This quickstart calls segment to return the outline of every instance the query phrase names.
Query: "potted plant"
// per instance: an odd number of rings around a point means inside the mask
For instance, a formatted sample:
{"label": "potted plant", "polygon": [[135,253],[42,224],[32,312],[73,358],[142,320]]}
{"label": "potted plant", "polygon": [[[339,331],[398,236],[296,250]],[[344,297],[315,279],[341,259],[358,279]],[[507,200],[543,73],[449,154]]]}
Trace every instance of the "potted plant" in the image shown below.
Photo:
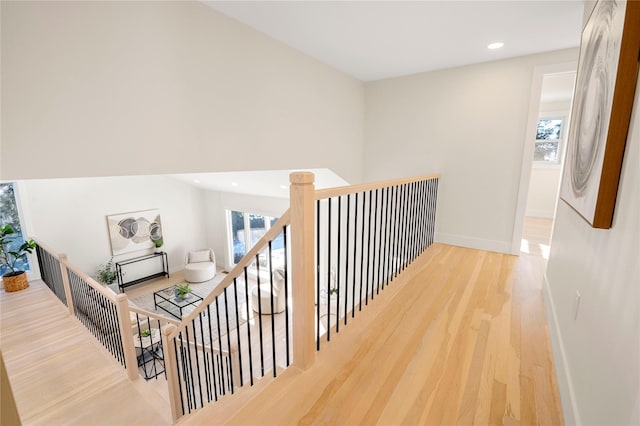
{"label": "potted plant", "polygon": [[149,329],[145,329],[140,332],[140,336],[144,338],[144,337],[148,337],[151,336],[151,331]]}
{"label": "potted plant", "polygon": [[11,249],[10,244],[14,242],[16,232],[11,225],[7,224],[0,228],[0,263],[11,271],[6,273],[2,276],[6,292],[11,292],[21,290],[28,287],[28,282],[26,272],[20,269],[19,263],[26,258],[28,254],[31,254],[36,245],[33,240],[27,240],[16,249]]}
{"label": "potted plant", "polygon": [[181,300],[183,300],[188,297],[189,293],[191,293],[192,289],[190,288],[188,283],[186,284],[178,285],[176,286],[174,291],[176,296],[176,299]]}
{"label": "potted plant", "polygon": [[110,285],[115,281],[117,277],[116,272],[113,267],[113,256],[107,263],[100,266],[96,273],[96,277],[97,281],[105,285]]}
{"label": "potted plant", "polygon": [[160,253],[162,251],[158,250],[163,246],[163,241],[161,240],[157,240],[153,242],[155,243],[154,244],[156,249],[156,253]]}

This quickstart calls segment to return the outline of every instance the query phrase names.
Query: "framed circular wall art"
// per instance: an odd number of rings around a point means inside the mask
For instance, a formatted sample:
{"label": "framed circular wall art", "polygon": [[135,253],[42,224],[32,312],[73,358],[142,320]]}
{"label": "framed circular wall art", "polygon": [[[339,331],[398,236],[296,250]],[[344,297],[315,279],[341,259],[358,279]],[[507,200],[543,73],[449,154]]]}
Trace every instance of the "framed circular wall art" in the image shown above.
{"label": "framed circular wall art", "polygon": [[618,186],[638,75],[640,48],[640,1],[621,1],[599,0],[583,30],[569,133],[569,138],[560,194],[561,199],[569,205],[593,227],[606,229],[611,228]]}

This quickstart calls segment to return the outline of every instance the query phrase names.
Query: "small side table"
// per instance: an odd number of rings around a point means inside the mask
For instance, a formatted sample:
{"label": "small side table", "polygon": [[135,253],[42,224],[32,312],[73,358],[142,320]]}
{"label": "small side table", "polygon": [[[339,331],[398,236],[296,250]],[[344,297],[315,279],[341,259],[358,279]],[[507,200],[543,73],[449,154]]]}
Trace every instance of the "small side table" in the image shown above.
{"label": "small side table", "polygon": [[164,361],[161,342],[160,331],[157,329],[152,328],[150,336],[140,337],[138,333],[135,334],[133,338],[137,356],[138,366],[142,368],[146,380],[156,377],[164,372]]}

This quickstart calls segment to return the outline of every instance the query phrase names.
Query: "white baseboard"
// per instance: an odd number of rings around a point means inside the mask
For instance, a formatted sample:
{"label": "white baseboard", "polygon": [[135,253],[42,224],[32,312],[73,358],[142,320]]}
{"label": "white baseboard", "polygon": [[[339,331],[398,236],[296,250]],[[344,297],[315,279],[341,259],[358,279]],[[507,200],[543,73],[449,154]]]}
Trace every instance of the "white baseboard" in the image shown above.
{"label": "white baseboard", "polygon": [[557,319],[555,306],[548,282],[546,272],[544,275],[543,296],[549,335],[559,391],[565,425],[577,425],[581,424],[570,373],[563,342],[562,336]]}
{"label": "white baseboard", "polygon": [[502,253],[513,254],[511,251],[511,243],[504,241],[482,239],[458,235],[442,233],[436,232],[434,238],[435,242],[457,246]]}

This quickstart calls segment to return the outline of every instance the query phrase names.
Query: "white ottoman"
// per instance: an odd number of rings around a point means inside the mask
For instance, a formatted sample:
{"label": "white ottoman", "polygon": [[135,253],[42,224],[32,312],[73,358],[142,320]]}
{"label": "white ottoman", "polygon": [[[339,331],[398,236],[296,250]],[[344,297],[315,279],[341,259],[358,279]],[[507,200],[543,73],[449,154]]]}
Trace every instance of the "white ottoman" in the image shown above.
{"label": "white ottoman", "polygon": [[198,262],[185,265],[184,277],[187,282],[197,283],[207,281],[215,277],[216,273],[216,267],[214,263],[210,262]]}
{"label": "white ottoman", "polygon": [[197,283],[210,280],[216,276],[216,262],[214,253],[212,249],[202,249],[204,250],[192,251],[187,253],[185,261],[184,277],[187,282]]}

